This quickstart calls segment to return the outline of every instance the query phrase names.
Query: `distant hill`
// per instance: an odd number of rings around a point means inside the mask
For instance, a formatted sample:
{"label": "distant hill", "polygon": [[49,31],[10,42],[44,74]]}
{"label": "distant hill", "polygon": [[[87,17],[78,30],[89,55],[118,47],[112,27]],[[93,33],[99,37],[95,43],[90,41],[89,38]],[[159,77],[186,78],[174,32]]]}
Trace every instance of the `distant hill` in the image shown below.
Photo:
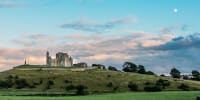
{"label": "distant hill", "polygon": [[[67,92],[66,88],[72,85],[74,86],[81,85],[87,87],[86,91],[91,92],[114,92],[112,91],[119,92],[125,92],[130,91],[130,83],[132,83],[136,84],[138,88],[137,91],[144,91],[144,87],[147,87],[147,85],[151,85],[155,84],[159,85],[158,82],[159,79],[167,81],[170,83],[168,86],[162,87],[161,85],[162,91],[175,90],[182,90],[179,87],[183,84],[187,86],[187,90],[200,90],[200,82],[185,80],[174,79],[169,77],[163,77],[151,75],[146,75],[134,73],[130,73],[117,71],[110,71],[97,69],[82,71],[73,71],[66,68],[67,69],[59,70],[46,70],[42,69],[28,70],[23,70],[23,68],[32,67],[37,67],[39,68],[43,66],[36,65],[32,66],[30,65],[26,66],[24,65],[22,66],[18,66],[18,68],[16,68],[3,72],[0,73],[0,86],[3,80],[4,81],[9,80],[13,83],[12,86],[7,89],[5,88],[1,88],[0,90],[13,91],[21,91],[42,92],[46,91],[53,92]],[[29,85],[30,87],[21,88],[17,89],[17,86],[21,84],[22,83],[16,83],[16,80],[20,80],[21,79],[25,79]],[[22,69],[19,68],[21,67]]]}

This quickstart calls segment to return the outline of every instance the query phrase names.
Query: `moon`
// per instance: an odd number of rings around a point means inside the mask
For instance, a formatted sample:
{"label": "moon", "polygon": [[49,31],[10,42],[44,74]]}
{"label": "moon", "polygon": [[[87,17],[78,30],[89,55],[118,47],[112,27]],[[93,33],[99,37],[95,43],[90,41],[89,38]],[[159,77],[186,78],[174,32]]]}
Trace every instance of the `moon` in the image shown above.
{"label": "moon", "polygon": [[173,10],[174,13],[177,13],[178,11],[177,7],[176,9],[175,7]]}

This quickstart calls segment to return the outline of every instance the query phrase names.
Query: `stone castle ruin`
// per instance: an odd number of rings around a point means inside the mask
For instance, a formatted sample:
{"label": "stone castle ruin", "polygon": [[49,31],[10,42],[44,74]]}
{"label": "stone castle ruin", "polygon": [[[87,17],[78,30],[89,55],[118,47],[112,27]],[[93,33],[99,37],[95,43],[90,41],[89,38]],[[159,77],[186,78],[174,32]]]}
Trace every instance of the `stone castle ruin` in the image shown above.
{"label": "stone castle ruin", "polygon": [[47,50],[46,57],[46,65],[50,67],[52,66],[67,67],[72,67],[73,65],[73,60],[71,56],[70,56],[66,53],[60,52],[56,53],[56,57],[54,58],[53,58],[50,56],[48,51]]}

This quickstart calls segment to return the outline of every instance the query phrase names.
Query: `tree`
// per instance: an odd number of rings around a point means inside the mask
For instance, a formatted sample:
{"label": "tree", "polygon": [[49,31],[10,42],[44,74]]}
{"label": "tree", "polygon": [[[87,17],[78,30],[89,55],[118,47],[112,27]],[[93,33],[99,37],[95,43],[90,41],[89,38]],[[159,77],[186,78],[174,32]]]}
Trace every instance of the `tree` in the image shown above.
{"label": "tree", "polygon": [[108,70],[114,71],[118,71],[116,70],[118,69],[112,66],[110,66],[109,65]]}
{"label": "tree", "polygon": [[148,71],[144,74],[150,75],[154,75],[156,74],[151,71]]}
{"label": "tree", "polygon": [[106,70],[106,67],[104,65],[100,64],[92,64],[92,67],[98,67],[96,68]]}
{"label": "tree", "polygon": [[163,74],[159,75],[162,77],[167,77]]}
{"label": "tree", "polygon": [[181,74],[179,70],[175,68],[172,68],[170,74],[173,78],[180,78],[180,74]]}
{"label": "tree", "polygon": [[139,65],[138,68],[138,73],[143,74],[147,73],[146,72],[145,67],[143,65]]}
{"label": "tree", "polygon": [[134,63],[130,62],[125,62],[123,65],[123,69],[121,69],[125,72],[137,72],[137,67]]}
{"label": "tree", "polygon": [[199,80],[200,78],[200,73],[196,70],[194,70],[193,69],[192,74],[194,80]]}

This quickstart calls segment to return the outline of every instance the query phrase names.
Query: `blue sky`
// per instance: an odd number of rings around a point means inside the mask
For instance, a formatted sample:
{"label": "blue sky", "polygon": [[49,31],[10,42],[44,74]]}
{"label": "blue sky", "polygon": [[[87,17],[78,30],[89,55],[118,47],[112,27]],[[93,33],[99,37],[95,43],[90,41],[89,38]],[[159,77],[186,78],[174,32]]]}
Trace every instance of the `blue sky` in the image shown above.
{"label": "blue sky", "polygon": [[157,73],[167,73],[170,68],[175,67],[179,68],[183,72],[187,73],[194,69],[200,69],[198,66],[199,62],[195,59],[199,59],[197,55],[199,48],[199,23],[200,13],[199,0],[0,0],[0,32],[1,36],[0,51],[2,51],[0,55],[0,68],[3,70],[22,63],[26,57],[30,64],[45,64],[44,56],[45,51],[49,50],[53,56],[56,52],[61,51],[69,52],[69,54],[73,56],[76,62],[101,63],[107,65],[112,65],[120,68],[124,61],[131,61],[137,64],[143,64]]}

